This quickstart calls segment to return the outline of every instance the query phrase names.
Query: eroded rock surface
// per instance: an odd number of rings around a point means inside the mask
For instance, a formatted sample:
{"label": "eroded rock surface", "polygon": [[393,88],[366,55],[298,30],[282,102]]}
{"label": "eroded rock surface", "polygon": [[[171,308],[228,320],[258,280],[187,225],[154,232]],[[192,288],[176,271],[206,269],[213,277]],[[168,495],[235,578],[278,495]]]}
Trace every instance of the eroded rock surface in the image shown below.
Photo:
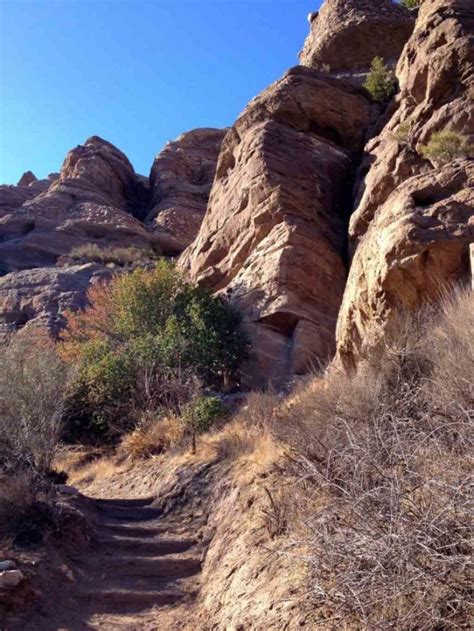
{"label": "eroded rock surface", "polygon": [[60,255],[66,254],[75,247],[92,243],[108,246],[131,246],[152,252],[153,238],[138,219],[133,216],[133,206],[138,182],[132,167],[125,155],[109,143],[97,137],[92,137],[84,144],[72,150],[66,157],[58,179],[42,181],[45,191],[37,190],[41,181],[34,181],[27,186],[1,187],[2,211],[0,218],[0,264],[3,272],[43,266],[54,265]]}
{"label": "eroded rock surface", "polygon": [[371,118],[371,107],[363,91],[318,71],[296,66],[251,102],[224,139],[206,215],[197,239],[183,255],[181,263],[192,279],[206,285],[216,292],[225,293],[241,310],[253,344],[256,362],[255,377],[272,380],[307,370],[310,364],[326,358],[334,349],[334,327],[344,287],[346,274],[344,262],[346,193],[351,187],[351,161],[363,144],[365,130]]}
{"label": "eroded rock surface", "polygon": [[111,274],[110,270],[96,264],[86,264],[64,268],[48,268],[32,269],[11,273],[0,277],[0,340],[9,333],[25,326],[36,326],[56,335],[64,324],[63,314],[66,310],[81,308],[85,303],[87,290],[92,283],[107,279]]}
{"label": "eroded rock surface", "polygon": [[368,70],[374,57],[381,56],[386,63],[394,65],[397,61],[403,48],[413,29],[414,17],[409,11],[389,0],[326,0],[318,13],[310,14],[310,31],[300,55],[300,63],[306,66],[336,73],[356,74]]}
{"label": "eroded rock surface", "polygon": [[349,366],[370,349],[373,324],[381,331],[399,308],[412,307],[432,298],[444,284],[468,278],[468,243],[474,239],[472,231],[473,211],[473,161],[468,159],[442,166],[421,157],[421,146],[429,141],[432,133],[450,127],[474,139],[473,87],[474,83],[474,6],[468,0],[425,0],[421,7],[414,32],[396,68],[401,90],[393,115],[381,133],[367,145],[367,155],[359,176],[358,204],[350,222],[350,237],[357,249],[353,262],[338,325],[338,356]]}
{"label": "eroded rock surface", "polygon": [[226,130],[204,128],[190,131],[181,135],[177,140],[168,143],[155,159],[150,175],[151,197],[151,207],[145,221],[148,228],[152,231],[162,250],[166,253],[174,254],[182,252],[196,237],[206,210],[208,200],[215,173],[219,151]]}

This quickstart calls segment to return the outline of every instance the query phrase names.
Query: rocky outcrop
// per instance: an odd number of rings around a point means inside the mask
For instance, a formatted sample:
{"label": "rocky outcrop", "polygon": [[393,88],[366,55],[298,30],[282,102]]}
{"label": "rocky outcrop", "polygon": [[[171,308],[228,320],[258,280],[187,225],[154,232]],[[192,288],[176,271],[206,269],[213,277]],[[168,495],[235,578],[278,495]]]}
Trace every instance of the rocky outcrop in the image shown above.
{"label": "rocky outcrop", "polygon": [[297,66],[251,102],[224,139],[206,215],[197,239],[182,257],[181,263],[192,279],[206,285],[216,292],[227,294],[242,312],[252,341],[256,360],[255,377],[273,380],[307,370],[311,363],[325,358],[333,351],[335,323],[344,287],[346,274],[344,262],[346,191],[350,190],[351,160],[362,147],[365,130],[371,118],[371,107],[363,91],[318,71]]}
{"label": "rocky outcrop", "polygon": [[37,180],[36,176],[30,171],[26,171],[22,176],[19,181],[18,180],[17,186],[27,186],[37,181]]}
{"label": "rocky outcrop", "polygon": [[0,339],[4,338],[9,333],[25,326],[41,327],[55,336],[64,324],[63,313],[68,310],[82,307],[85,303],[87,290],[92,283],[109,278],[112,272],[108,269],[96,264],[87,264],[62,268],[50,268],[32,269],[8,274],[0,278]]}
{"label": "rocky outcrop", "polygon": [[350,367],[372,350],[383,337],[384,331],[396,314],[419,306],[423,301],[439,299],[444,288],[470,279],[469,258],[469,243],[474,241],[474,162],[460,161],[437,170],[410,178],[396,189],[376,214],[354,257],[339,318],[337,332],[338,356],[345,367]]}
{"label": "rocky outcrop", "polygon": [[28,187],[3,187],[2,198],[8,200],[2,204],[2,214],[0,218],[0,263],[3,273],[11,271],[55,264],[59,256],[69,253],[74,247],[92,243],[109,246],[130,246],[152,252],[153,238],[138,219],[133,216],[133,204],[139,185],[133,169],[126,156],[109,143],[97,137],[93,137],[67,155],[58,178],[42,192],[35,190],[39,183],[34,181]]}
{"label": "rocky outcrop", "polygon": [[[420,156],[420,147],[428,141],[432,133],[450,127],[474,139],[473,87],[474,81],[474,8],[469,0],[426,0],[422,3],[414,32],[396,68],[401,90],[395,106],[396,110],[382,132],[368,144],[366,158],[359,175],[358,204],[350,222],[350,237],[357,248],[352,265],[337,328],[338,356],[345,365],[351,366],[374,345],[392,318],[401,309],[414,307],[435,297],[446,283],[467,279],[469,274],[468,245],[474,238],[473,161],[468,159],[441,166]],[[377,331],[374,338],[374,323]]]}
{"label": "rocky outcrop", "polygon": [[395,105],[396,110],[380,135],[371,140],[366,148],[366,157],[361,167],[358,190],[356,196],[356,209],[351,219],[349,232],[352,240],[357,241],[364,233],[378,207],[383,204],[394,189],[412,175],[430,171],[434,166],[420,155],[420,147],[428,142],[433,132],[449,127],[474,137],[473,87],[474,83],[474,8],[468,0],[425,0],[421,7],[414,32],[396,69],[401,89]]}
{"label": "rocky outcrop", "polygon": [[168,143],[155,159],[150,175],[151,197],[151,208],[145,220],[147,226],[153,233],[162,250],[166,253],[172,254],[181,253],[196,237],[206,210],[209,195],[214,177],[219,152],[226,130],[214,129],[196,129],[181,135],[177,140]]}
{"label": "rocky outcrop", "polygon": [[300,55],[300,63],[306,66],[343,74],[354,75],[368,70],[374,57],[381,56],[386,63],[394,65],[397,61],[404,46],[411,34],[414,24],[414,17],[409,11],[389,0],[326,0],[318,13],[310,14],[310,31]]}

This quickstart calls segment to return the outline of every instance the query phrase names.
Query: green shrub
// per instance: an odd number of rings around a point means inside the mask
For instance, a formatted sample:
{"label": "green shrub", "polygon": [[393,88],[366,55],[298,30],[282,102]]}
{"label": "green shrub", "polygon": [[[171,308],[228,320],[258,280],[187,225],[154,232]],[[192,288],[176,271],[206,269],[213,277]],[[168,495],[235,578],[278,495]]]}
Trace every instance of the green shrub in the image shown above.
{"label": "green shrub", "polygon": [[185,421],[192,429],[198,433],[202,433],[208,431],[219,418],[223,416],[224,412],[224,407],[221,402],[217,397],[209,396],[199,396],[196,400],[188,404],[183,416]]}
{"label": "green shrub", "polygon": [[422,0],[401,0],[400,4],[405,7],[405,8],[410,9],[416,8],[420,6]]}
{"label": "green shrub", "polygon": [[396,92],[397,86],[396,78],[394,72],[385,65],[384,60],[380,57],[375,57],[372,62],[370,71],[365,81],[364,86],[371,95],[375,101],[385,102]]}
{"label": "green shrub", "polygon": [[70,362],[79,366],[74,395],[69,404],[70,427],[83,428],[100,435],[105,431],[120,432],[131,427],[144,410],[166,410],[177,413],[184,403],[196,397],[201,385],[220,388],[237,378],[239,364],[246,354],[247,342],[241,330],[239,314],[221,300],[214,297],[206,290],[190,285],[171,264],[161,260],[153,270],[137,269],[131,273],[117,277],[108,284],[92,288],[88,295],[90,305],[85,311],[67,314],[68,324],[63,336],[61,354]]}
{"label": "green shrub", "polygon": [[469,138],[460,133],[450,129],[446,129],[439,132],[432,133],[428,144],[421,147],[421,154],[426,158],[441,162],[448,162],[460,157],[467,156],[473,151],[473,146],[469,144]]}

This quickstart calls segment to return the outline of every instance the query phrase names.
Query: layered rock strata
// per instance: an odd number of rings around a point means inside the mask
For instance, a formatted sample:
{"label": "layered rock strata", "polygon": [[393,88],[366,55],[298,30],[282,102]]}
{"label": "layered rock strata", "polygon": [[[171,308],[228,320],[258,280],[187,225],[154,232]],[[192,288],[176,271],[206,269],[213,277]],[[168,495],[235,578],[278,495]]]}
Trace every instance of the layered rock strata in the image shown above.
{"label": "layered rock strata", "polygon": [[152,231],[162,250],[171,254],[181,253],[196,237],[206,210],[208,200],[215,173],[219,150],[227,130],[203,128],[182,134],[177,140],[168,143],[155,159],[150,174],[151,200],[150,209],[145,220],[147,228]]}
{"label": "layered rock strata", "polygon": [[197,238],[180,260],[192,279],[229,298],[241,310],[252,342],[255,364],[252,378],[273,381],[298,373],[327,358],[334,351],[334,327],[345,283],[346,270],[344,266],[346,193],[351,189],[351,162],[363,146],[365,130],[371,119],[371,105],[363,91],[318,71],[296,66],[251,102],[227,134],[222,145],[207,212]]}
{"label": "layered rock strata", "polygon": [[360,170],[356,209],[351,218],[349,231],[353,249],[357,247],[351,269],[337,328],[338,357],[345,366],[352,366],[377,343],[386,327],[399,312],[437,298],[444,286],[469,279],[469,243],[474,241],[473,225],[474,221],[473,156],[447,162],[424,159],[421,150],[435,132],[452,129],[474,141],[474,5],[467,0],[423,0],[415,29],[397,66],[400,91],[392,117],[379,135],[367,144],[365,160]]}

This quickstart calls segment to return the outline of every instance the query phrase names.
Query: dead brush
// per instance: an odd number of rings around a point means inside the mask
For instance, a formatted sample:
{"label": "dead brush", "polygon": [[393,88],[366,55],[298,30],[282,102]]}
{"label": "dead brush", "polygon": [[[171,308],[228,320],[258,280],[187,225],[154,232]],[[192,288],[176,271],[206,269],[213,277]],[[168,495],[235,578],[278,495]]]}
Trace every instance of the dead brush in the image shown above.
{"label": "dead brush", "polygon": [[263,489],[268,501],[268,506],[262,509],[263,521],[265,527],[271,539],[282,535],[286,532],[288,524],[288,505],[281,490],[276,497],[271,493],[267,486],[263,485]]}
{"label": "dead brush", "polygon": [[461,292],[445,300],[442,309],[400,324],[396,337],[387,340],[385,352],[360,366],[357,373],[349,375],[332,371],[314,388],[301,393],[279,421],[288,433],[290,428],[300,454],[299,469],[302,488],[301,524],[316,602],[330,613],[321,623],[343,629],[346,624],[365,629],[391,629],[399,631],[467,628],[473,612],[472,598],[472,454],[473,442],[474,308],[472,292]]}
{"label": "dead brush", "polygon": [[182,421],[174,416],[158,419],[152,417],[148,417],[144,419],[139,427],[129,434],[124,437],[117,450],[117,458],[133,461],[150,458],[160,454],[178,444],[182,441],[185,433],[185,427]]}

